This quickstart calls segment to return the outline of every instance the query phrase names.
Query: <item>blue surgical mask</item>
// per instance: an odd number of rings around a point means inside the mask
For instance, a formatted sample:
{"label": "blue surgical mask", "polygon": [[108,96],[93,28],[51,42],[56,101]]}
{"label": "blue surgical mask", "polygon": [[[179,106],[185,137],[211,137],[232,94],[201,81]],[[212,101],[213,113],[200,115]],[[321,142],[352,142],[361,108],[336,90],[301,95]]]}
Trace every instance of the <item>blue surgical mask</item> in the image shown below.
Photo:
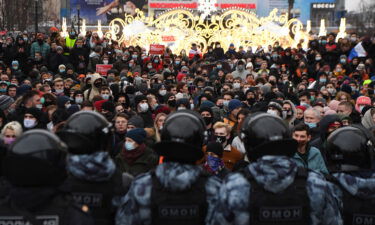
{"label": "blue surgical mask", "polygon": [[323,78],[320,78],[319,81],[321,83],[326,83],[327,79]]}
{"label": "blue surgical mask", "polygon": [[306,125],[309,126],[310,129],[317,127],[317,123],[309,123],[305,122]]}
{"label": "blue surgical mask", "polygon": [[6,91],[6,88],[0,88],[0,92],[3,93],[7,92]]}
{"label": "blue surgical mask", "polygon": [[59,71],[60,73],[64,73],[65,71],[65,69],[60,69]]}
{"label": "blue surgical mask", "polygon": [[125,142],[124,146],[127,151],[131,151],[135,149],[135,148],[134,144],[129,142]]}

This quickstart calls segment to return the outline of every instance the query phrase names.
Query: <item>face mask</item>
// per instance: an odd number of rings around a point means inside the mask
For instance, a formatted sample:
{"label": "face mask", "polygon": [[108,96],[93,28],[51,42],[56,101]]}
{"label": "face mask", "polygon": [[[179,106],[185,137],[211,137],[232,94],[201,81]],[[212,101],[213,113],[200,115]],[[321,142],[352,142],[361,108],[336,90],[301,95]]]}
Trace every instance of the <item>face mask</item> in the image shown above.
{"label": "face mask", "polygon": [[224,164],[222,159],[215,157],[211,156],[207,156],[207,163],[210,168],[215,172],[219,170],[221,167],[222,169]]}
{"label": "face mask", "polygon": [[17,66],[13,66],[14,71],[15,70],[18,70],[19,67]]}
{"label": "face mask", "polygon": [[76,96],[75,101],[77,104],[81,104],[83,102],[83,98],[81,97],[77,97]]}
{"label": "face mask", "polygon": [[47,124],[47,129],[50,131],[52,131],[54,126],[52,121]]}
{"label": "face mask", "polygon": [[319,61],[323,58],[319,57],[316,57],[315,60],[317,61]]}
{"label": "face mask", "polygon": [[321,83],[325,83],[327,80],[324,78],[320,78],[319,81]]}
{"label": "face mask", "polygon": [[60,94],[64,92],[64,89],[57,89],[55,90],[57,94]]}
{"label": "face mask", "polygon": [[336,70],[339,74],[340,72],[341,74],[342,70],[341,68],[337,68]]}
{"label": "face mask", "polygon": [[306,108],[310,108],[310,105],[306,103],[302,103],[299,105],[306,107]]}
{"label": "face mask", "polygon": [[363,105],[361,106],[359,106],[359,112],[361,113],[363,109],[365,106]]}
{"label": "face mask", "polygon": [[273,115],[278,116],[278,112],[274,110],[269,109],[268,111],[267,109],[267,113]]}
{"label": "face mask", "polygon": [[67,104],[65,105],[66,109],[69,109],[71,106],[71,104]]}
{"label": "face mask", "polygon": [[234,83],[233,86],[234,89],[240,89],[240,83]]}
{"label": "face mask", "polygon": [[65,69],[59,69],[60,74],[61,73],[64,73],[65,71]]}
{"label": "face mask", "polygon": [[283,119],[289,118],[290,116],[288,114],[288,110],[284,110],[283,109],[282,114]]}
{"label": "face mask", "polygon": [[226,141],[226,136],[217,136],[215,135],[216,142],[220,143],[221,144],[225,143]]}
{"label": "face mask", "polygon": [[222,69],[222,65],[217,65],[218,70],[219,69]]}
{"label": "face mask", "polygon": [[124,146],[127,151],[131,151],[135,149],[135,148],[134,144],[129,142],[125,142]]}
{"label": "face mask", "polygon": [[147,67],[148,69],[152,69],[153,68],[152,65],[148,65]]}
{"label": "face mask", "polygon": [[244,70],[244,66],[242,65],[238,65],[238,70]]}
{"label": "face mask", "polygon": [[129,63],[129,67],[133,67],[133,64],[131,63]]}
{"label": "face mask", "polygon": [[190,109],[192,110],[196,107],[195,106],[192,102],[190,105]]}
{"label": "face mask", "polygon": [[159,63],[159,60],[154,60],[154,63]]}
{"label": "face mask", "polygon": [[306,125],[310,127],[308,128],[314,128],[318,125],[315,123],[307,123],[305,122]]}
{"label": "face mask", "polygon": [[140,111],[143,112],[147,112],[149,108],[149,107],[147,103],[143,103],[139,105],[140,107]]}
{"label": "face mask", "polygon": [[185,107],[178,107],[177,110],[185,110],[187,108]]}
{"label": "face mask", "polygon": [[207,126],[212,123],[213,119],[212,117],[203,117],[204,120],[206,125]]}
{"label": "face mask", "polygon": [[101,96],[104,100],[108,100],[110,96],[111,95],[106,94],[102,94]]}
{"label": "face mask", "polygon": [[133,60],[134,59],[137,59],[138,57],[138,55],[132,55]]}
{"label": "face mask", "polygon": [[168,103],[169,106],[174,107],[176,106],[176,100],[169,100]]}
{"label": "face mask", "polygon": [[6,91],[6,88],[0,88],[0,92],[3,93],[7,92]]}
{"label": "face mask", "polygon": [[340,63],[345,64],[346,63],[346,59],[340,59]]}
{"label": "face mask", "polygon": [[331,95],[335,95],[336,91],[336,89],[332,88],[328,88],[327,90]]}
{"label": "face mask", "polygon": [[24,120],[23,124],[24,122],[24,127],[27,128],[32,128],[36,126],[36,120],[30,119],[24,119]]}
{"label": "face mask", "polygon": [[356,91],[356,87],[352,86],[351,87],[352,92],[355,92]]}
{"label": "face mask", "polygon": [[37,103],[36,108],[41,109],[43,108],[43,105],[42,104],[38,104]]}
{"label": "face mask", "polygon": [[160,90],[159,93],[161,96],[165,96],[167,92],[166,90]]}
{"label": "face mask", "polygon": [[356,37],[352,37],[349,39],[353,42],[356,42],[357,40],[357,38]]}
{"label": "face mask", "polygon": [[110,62],[107,60],[103,60],[104,65],[105,64],[108,64]]}
{"label": "face mask", "polygon": [[228,100],[224,100],[223,103],[223,104],[226,108],[227,106],[228,108],[229,102]]}
{"label": "face mask", "polygon": [[8,145],[12,144],[15,140],[17,138],[9,137],[4,137],[4,142],[7,146]]}
{"label": "face mask", "polygon": [[102,83],[94,83],[94,85],[97,89],[98,88],[102,87]]}

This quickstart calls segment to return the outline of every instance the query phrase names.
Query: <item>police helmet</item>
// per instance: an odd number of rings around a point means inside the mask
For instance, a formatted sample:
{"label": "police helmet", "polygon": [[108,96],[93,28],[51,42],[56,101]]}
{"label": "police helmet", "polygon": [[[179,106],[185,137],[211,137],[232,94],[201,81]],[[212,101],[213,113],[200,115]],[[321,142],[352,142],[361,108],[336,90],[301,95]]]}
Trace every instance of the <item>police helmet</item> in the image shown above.
{"label": "police helmet", "polygon": [[56,134],[68,145],[68,151],[73,154],[89,154],[100,151],[105,151],[108,146],[110,135],[111,137],[111,129],[112,125],[100,114],[96,112],[92,111],[82,111],[74,114],[69,118],[63,128]]}
{"label": "police helmet", "polygon": [[206,126],[204,121],[202,117],[197,113],[193,111],[189,110],[180,110],[168,116],[163,127],[161,134],[161,142],[157,143],[154,148],[159,155],[164,156],[166,160],[175,161],[185,163],[193,163],[200,159],[204,156],[202,149],[205,133]]}
{"label": "police helmet", "polygon": [[330,172],[338,172],[343,171],[343,172],[363,170],[367,170],[372,168],[373,152],[373,144],[369,135],[368,131],[354,127],[344,127],[338,129],[331,133],[327,140],[327,165]]}
{"label": "police helmet", "polygon": [[290,130],[281,118],[267,113],[255,113],[250,115],[245,119],[241,129],[241,138],[244,143],[245,147],[248,157],[251,161],[254,161],[261,157],[265,155],[283,155],[291,157],[296,153],[297,149],[297,143],[295,140],[291,139]]}
{"label": "police helmet", "polygon": [[5,177],[15,186],[27,186],[34,187],[59,185],[65,180],[66,176],[66,170],[65,170],[67,150],[67,146],[54,134],[45,130],[36,129],[23,133],[10,147],[8,153],[3,162],[3,172]]}

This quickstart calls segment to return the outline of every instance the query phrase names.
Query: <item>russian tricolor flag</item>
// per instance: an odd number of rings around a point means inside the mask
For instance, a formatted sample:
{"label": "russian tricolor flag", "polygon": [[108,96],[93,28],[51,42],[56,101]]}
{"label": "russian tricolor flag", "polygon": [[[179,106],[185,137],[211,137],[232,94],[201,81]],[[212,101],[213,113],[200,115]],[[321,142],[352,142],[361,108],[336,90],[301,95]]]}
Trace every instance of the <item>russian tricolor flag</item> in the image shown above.
{"label": "russian tricolor flag", "polygon": [[358,57],[365,57],[367,56],[367,52],[366,51],[362,45],[362,42],[361,42],[357,44],[351,51],[348,58],[349,58],[350,62],[353,58]]}

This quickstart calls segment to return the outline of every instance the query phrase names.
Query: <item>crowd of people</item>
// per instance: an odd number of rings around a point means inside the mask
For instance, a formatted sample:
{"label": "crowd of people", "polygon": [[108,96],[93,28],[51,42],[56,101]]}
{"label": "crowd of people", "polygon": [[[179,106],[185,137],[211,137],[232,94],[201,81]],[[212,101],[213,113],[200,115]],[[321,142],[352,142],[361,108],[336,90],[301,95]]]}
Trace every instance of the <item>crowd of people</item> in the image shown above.
{"label": "crowd of people", "polygon": [[[297,192],[304,198],[310,197],[310,216],[309,222],[301,223],[306,218],[279,218],[287,224],[341,224],[347,217],[341,216],[334,188],[326,187],[333,172],[342,171],[335,160],[345,161],[345,166],[372,170],[370,151],[356,155],[364,146],[356,148],[356,140],[366,139],[366,146],[374,141],[375,123],[375,39],[365,36],[360,38],[355,32],[337,41],[333,32],[326,37],[312,36],[307,49],[302,48],[302,42],[295,49],[278,43],[265,47],[222,46],[219,41],[202,53],[198,44],[192,44],[189,51],[173,52],[167,47],[162,55],[150,55],[144,46],[129,46],[101,37],[95,32],[87,32],[86,36],[78,36],[73,29],[66,38],[60,37],[58,29],[53,27],[48,34],[39,33],[32,36],[27,33],[3,36],[0,40],[0,158],[4,159],[1,164],[0,175],[11,181],[0,190],[0,196],[21,196],[30,201],[24,208],[15,210],[34,224],[28,212],[43,204],[35,198],[49,198],[52,193],[33,192],[34,198],[26,198],[24,187],[54,186],[63,182],[69,184],[76,202],[86,207],[76,209],[69,224],[80,224],[73,219],[84,216],[89,222],[91,210],[96,224],[153,224],[176,224],[180,215],[189,224],[247,224],[251,221],[247,208],[256,206],[249,199],[260,204],[271,199],[268,195],[256,198],[249,193],[255,181],[262,184],[267,191],[274,193],[285,191],[292,195],[293,189],[284,190],[300,175],[298,167],[313,172],[308,175],[308,194]],[[375,192],[375,184],[360,185],[364,178],[351,180],[341,173],[336,179],[345,180],[349,188],[354,186],[363,198],[370,198]],[[188,205],[198,205],[198,208],[181,207],[177,210],[167,204],[181,201],[181,195],[165,199],[159,196],[168,196],[166,189],[184,194]],[[353,57],[353,50],[359,43],[367,53],[366,57]],[[253,221],[270,223],[267,210]],[[108,72],[96,72],[98,65],[112,65]],[[105,190],[103,196],[89,195],[90,186],[94,191]],[[36,152],[54,148],[54,153],[42,155]],[[35,171],[40,174],[40,179],[34,179],[27,171]],[[200,173],[206,173],[205,186],[200,183]],[[182,192],[197,184],[202,185],[194,191]],[[333,135],[339,136],[340,144],[335,142]],[[197,201],[198,197],[207,198],[207,202]],[[201,219],[193,217],[197,209]],[[279,154],[289,158],[281,159],[274,156]],[[298,198],[280,200],[297,202]],[[250,173],[239,173],[249,167]],[[23,201],[16,197],[16,204]],[[17,187],[10,190],[9,185]]]}

